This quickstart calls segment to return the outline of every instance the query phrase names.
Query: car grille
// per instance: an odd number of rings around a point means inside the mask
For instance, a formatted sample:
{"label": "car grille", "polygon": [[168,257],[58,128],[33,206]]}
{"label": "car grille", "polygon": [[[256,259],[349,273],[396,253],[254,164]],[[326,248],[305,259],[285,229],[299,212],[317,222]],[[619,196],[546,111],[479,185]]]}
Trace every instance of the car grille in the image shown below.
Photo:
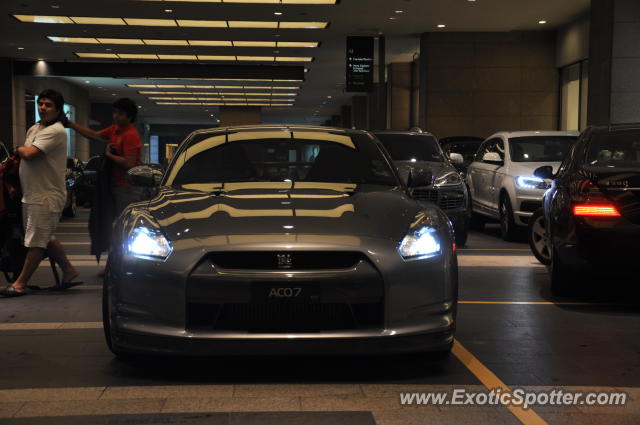
{"label": "car grille", "polygon": [[[291,265],[285,268],[292,270],[317,270],[348,269],[353,267],[366,258],[360,253],[356,252],[337,252],[333,251],[329,252],[319,251],[295,251],[291,252],[286,252],[291,260]],[[278,265],[278,253],[270,252],[218,252],[209,254],[209,259],[214,266],[224,269],[272,270],[277,270],[284,267]]]}
{"label": "car grille", "polygon": [[418,200],[431,202],[439,206],[441,209],[446,210],[460,208],[464,206],[464,194],[460,191],[447,191],[432,189],[413,189],[412,196]]}
{"label": "car grille", "polygon": [[534,212],[543,206],[541,201],[523,201],[520,206],[520,210],[524,212]]}
{"label": "car grille", "polygon": [[248,303],[208,304],[188,303],[187,329],[192,330],[235,331],[258,333],[275,333],[290,332],[303,333],[354,329],[381,328],[383,324],[383,307],[382,302],[353,304],[341,303],[283,303],[264,303],[256,304]]}

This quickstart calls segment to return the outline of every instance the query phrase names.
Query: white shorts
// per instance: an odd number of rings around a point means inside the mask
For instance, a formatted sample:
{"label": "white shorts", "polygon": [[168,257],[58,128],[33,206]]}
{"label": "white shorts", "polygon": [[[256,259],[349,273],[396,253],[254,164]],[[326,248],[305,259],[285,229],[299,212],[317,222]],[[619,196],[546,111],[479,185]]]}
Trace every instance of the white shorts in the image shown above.
{"label": "white shorts", "polygon": [[51,212],[46,205],[22,203],[22,210],[23,222],[25,233],[24,246],[29,247],[46,248],[50,240],[54,239],[53,234],[60,219],[61,212]]}

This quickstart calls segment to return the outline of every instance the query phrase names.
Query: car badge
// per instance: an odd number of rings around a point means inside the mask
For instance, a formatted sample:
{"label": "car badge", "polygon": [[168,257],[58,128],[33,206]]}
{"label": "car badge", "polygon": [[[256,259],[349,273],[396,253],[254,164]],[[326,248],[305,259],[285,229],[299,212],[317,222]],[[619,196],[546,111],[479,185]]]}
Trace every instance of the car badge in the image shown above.
{"label": "car badge", "polygon": [[290,254],[277,254],[277,264],[278,268],[283,269],[287,269],[291,268],[293,264],[292,262],[292,258]]}

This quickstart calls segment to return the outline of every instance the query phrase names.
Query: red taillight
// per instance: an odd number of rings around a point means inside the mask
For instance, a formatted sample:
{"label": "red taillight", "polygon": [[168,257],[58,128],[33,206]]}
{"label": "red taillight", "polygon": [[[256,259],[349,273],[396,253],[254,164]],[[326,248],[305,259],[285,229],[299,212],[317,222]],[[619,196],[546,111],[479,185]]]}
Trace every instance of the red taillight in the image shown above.
{"label": "red taillight", "polygon": [[576,216],[603,217],[620,217],[620,214],[616,208],[616,207],[610,204],[579,204],[573,206],[573,214]]}

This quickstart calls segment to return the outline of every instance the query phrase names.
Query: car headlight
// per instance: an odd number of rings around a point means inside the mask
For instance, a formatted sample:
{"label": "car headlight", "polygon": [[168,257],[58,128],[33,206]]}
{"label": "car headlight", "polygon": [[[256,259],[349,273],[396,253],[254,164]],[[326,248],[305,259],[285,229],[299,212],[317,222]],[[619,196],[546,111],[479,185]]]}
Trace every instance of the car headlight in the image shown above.
{"label": "car headlight", "polygon": [[158,228],[151,220],[140,217],[135,222],[135,224],[129,234],[127,246],[129,254],[139,258],[158,260],[164,260],[169,256],[172,251],[172,245]]}
{"label": "car headlight", "polygon": [[462,180],[459,173],[451,171],[435,179],[434,186],[438,187],[451,186],[457,186],[462,184]]}
{"label": "car headlight", "polygon": [[534,176],[518,176],[516,179],[516,185],[521,188],[530,189],[548,189],[549,185],[542,179]]}
{"label": "car headlight", "polygon": [[441,250],[441,246],[437,229],[431,221],[425,215],[420,219],[416,220],[407,233],[401,242],[398,250],[401,256],[405,259],[430,258],[440,254]]}

